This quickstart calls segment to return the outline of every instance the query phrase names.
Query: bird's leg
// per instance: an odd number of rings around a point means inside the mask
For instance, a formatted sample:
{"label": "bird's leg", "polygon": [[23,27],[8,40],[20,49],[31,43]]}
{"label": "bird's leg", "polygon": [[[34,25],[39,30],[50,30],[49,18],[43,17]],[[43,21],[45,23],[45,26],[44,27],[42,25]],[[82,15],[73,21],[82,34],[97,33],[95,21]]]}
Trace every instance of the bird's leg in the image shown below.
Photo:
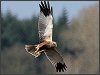
{"label": "bird's leg", "polygon": [[37,45],[25,45],[25,48],[27,52],[34,56],[35,56],[35,58],[39,56],[44,50],[40,50],[40,48],[46,44],[44,41],[43,43],[41,43]]}
{"label": "bird's leg", "polygon": [[48,42],[43,42],[39,44],[35,47],[36,49],[37,50],[33,53],[36,53],[40,51],[38,50]]}
{"label": "bird's leg", "polygon": [[40,51],[39,51],[33,55],[35,55],[35,58],[39,56],[41,53],[45,51],[46,50],[42,50]]}

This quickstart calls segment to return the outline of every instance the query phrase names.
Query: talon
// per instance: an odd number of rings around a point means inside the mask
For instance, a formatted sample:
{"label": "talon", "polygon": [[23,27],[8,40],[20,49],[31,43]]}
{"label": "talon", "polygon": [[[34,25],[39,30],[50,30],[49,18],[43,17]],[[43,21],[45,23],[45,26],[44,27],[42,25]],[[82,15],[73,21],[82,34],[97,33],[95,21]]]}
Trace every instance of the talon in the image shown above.
{"label": "talon", "polygon": [[37,53],[39,49],[39,45],[35,45],[36,47],[35,46],[36,50],[34,53],[36,54]]}
{"label": "talon", "polygon": [[35,58],[39,56],[41,53],[45,51],[46,50],[43,50],[39,51],[35,51],[34,54]]}
{"label": "talon", "polygon": [[36,50],[39,50],[39,47],[36,47]]}
{"label": "talon", "polygon": [[38,45],[35,47],[37,51],[38,49],[39,51],[39,46]]}
{"label": "talon", "polygon": [[33,53],[37,53],[39,51],[37,50]]}
{"label": "talon", "polygon": [[34,53],[36,59],[36,57],[37,57],[42,53],[38,52],[36,53]]}

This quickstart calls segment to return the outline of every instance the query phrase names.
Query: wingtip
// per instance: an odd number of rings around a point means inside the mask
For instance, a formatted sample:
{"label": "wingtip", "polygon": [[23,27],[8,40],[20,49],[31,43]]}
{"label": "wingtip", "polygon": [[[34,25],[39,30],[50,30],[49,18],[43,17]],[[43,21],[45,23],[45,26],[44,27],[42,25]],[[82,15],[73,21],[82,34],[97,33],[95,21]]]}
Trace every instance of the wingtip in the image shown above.
{"label": "wingtip", "polygon": [[49,1],[45,1],[43,2],[42,0],[40,4],[39,5],[41,13],[42,11],[45,16],[49,16],[51,14],[52,16],[52,6],[50,10],[50,6]]}
{"label": "wingtip", "polygon": [[65,63],[63,64],[59,62],[60,63],[57,63],[56,67],[56,71],[59,72],[64,72],[64,69],[65,71],[67,67]]}
{"label": "wingtip", "polygon": [[51,5],[51,13],[53,16],[53,9]]}

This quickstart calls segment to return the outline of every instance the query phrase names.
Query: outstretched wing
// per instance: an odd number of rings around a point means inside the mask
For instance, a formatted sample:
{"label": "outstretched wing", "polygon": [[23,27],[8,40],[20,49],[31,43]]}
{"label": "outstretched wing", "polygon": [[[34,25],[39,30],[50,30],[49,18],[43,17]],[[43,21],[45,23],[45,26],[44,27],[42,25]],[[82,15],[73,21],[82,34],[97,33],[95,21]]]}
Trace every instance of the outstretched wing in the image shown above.
{"label": "outstretched wing", "polygon": [[44,40],[47,40],[52,41],[52,30],[53,26],[52,22],[53,18],[52,15],[53,11],[52,10],[52,6],[51,9],[48,1],[46,4],[45,0],[43,4],[42,0],[40,5],[39,3],[40,8],[40,12],[38,24],[38,28],[39,34],[40,42]]}
{"label": "outstretched wing", "polygon": [[45,53],[50,62],[56,67],[56,71],[58,72],[59,71],[60,72],[66,70],[67,67],[64,62],[62,57],[61,56],[57,51],[56,48],[53,48],[46,50]]}

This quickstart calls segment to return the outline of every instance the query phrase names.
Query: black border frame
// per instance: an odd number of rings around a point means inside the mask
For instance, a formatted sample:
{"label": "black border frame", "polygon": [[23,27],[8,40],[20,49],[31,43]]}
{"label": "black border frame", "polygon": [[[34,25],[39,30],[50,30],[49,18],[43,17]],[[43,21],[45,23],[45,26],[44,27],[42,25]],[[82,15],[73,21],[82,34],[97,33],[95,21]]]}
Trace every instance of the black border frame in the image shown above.
{"label": "black border frame", "polygon": [[[45,1],[99,1],[99,0],[45,0]],[[59,75],[100,75],[100,65],[99,65],[99,74],[59,74]],[[0,1],[0,7],[1,7],[1,1],[44,1],[44,0],[2,0]],[[1,60],[1,24],[0,24],[0,60]],[[10,75],[10,74],[1,74],[1,67],[0,67],[0,75]],[[99,63],[100,63],[100,55],[99,55]],[[20,74],[12,74],[12,75],[20,75]],[[28,75],[36,75],[36,74],[28,74]],[[1,20],[1,15],[0,15],[0,20]],[[99,20],[100,20],[100,15],[99,15]],[[46,74],[41,74],[41,75],[46,75]],[[100,26],[100,22],[99,22],[99,26]],[[0,65],[1,65],[1,61],[0,61]],[[0,10],[0,13],[1,13],[1,10]],[[99,33],[99,36],[100,36],[100,33]],[[100,49],[100,46],[99,46],[99,49]],[[99,54],[100,54],[100,51],[99,51]],[[24,74],[21,74],[21,75],[24,75]],[[57,74],[54,74],[54,75],[57,75]],[[100,32],[100,30],[99,31]],[[100,3],[100,2],[99,3]],[[1,8],[0,8],[1,9]],[[99,8],[100,9],[100,8]],[[100,14],[100,13],[99,13]],[[100,28],[100,27],[99,27]],[[100,42],[100,41],[99,42]],[[27,74],[26,74],[27,75]],[[48,74],[47,75],[48,75]],[[51,74],[52,75],[52,74]]]}

